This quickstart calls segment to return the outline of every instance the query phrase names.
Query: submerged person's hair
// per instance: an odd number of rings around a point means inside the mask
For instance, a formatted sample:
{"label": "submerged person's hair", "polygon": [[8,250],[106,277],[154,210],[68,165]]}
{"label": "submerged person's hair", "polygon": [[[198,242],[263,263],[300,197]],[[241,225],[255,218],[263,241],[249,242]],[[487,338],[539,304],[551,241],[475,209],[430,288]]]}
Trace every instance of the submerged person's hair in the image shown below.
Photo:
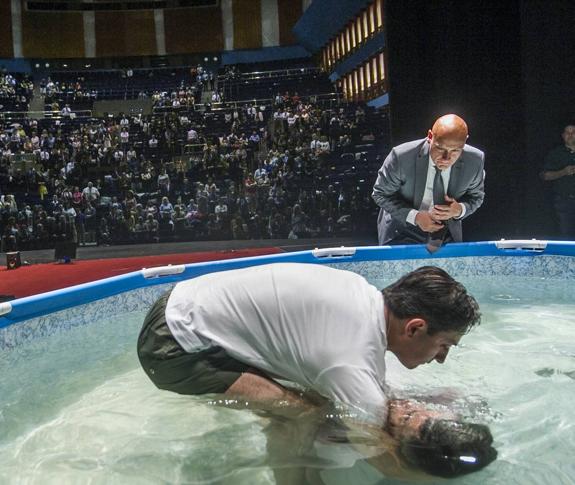
{"label": "submerged person's hair", "polygon": [[428,323],[428,334],[432,335],[440,331],[457,331],[464,334],[480,322],[479,306],[473,296],[469,295],[465,287],[440,268],[432,266],[424,266],[403,276],[394,283],[382,290],[385,298],[385,303],[391,312],[400,319],[420,317]]}
{"label": "submerged person's hair", "polygon": [[489,428],[485,425],[448,420],[440,420],[428,419],[422,426],[418,439],[412,439],[401,444],[401,453],[410,463],[430,474],[447,478],[454,477],[477,471],[486,466],[496,459],[498,451],[492,446],[493,440]]}

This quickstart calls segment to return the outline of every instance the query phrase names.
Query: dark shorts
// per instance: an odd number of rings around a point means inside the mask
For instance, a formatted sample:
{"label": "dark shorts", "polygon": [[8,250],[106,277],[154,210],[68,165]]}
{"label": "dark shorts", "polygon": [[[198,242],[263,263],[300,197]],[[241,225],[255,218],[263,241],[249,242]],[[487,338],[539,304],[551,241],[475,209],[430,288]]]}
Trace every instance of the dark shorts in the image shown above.
{"label": "dark shorts", "polygon": [[158,299],[148,312],[138,339],[137,352],[142,367],[148,376],[158,388],[175,392],[181,394],[190,394],[194,395],[210,393],[224,393],[249,367],[228,355],[224,349],[216,346],[193,353],[186,352],[178,343],[170,331],[165,318],[165,309],[170,293],[167,293]]}

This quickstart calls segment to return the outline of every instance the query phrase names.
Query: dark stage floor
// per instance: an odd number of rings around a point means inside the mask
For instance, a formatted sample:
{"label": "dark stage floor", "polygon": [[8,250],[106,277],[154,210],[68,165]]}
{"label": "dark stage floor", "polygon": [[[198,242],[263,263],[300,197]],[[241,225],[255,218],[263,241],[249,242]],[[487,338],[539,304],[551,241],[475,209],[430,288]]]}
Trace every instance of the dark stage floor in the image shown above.
{"label": "dark stage floor", "polygon": [[[359,238],[336,238],[302,239],[294,240],[269,240],[197,241],[191,242],[155,243],[132,245],[95,246],[77,247],[77,260],[138,257],[157,255],[177,254],[199,252],[237,250],[244,249],[274,247],[289,252],[321,248],[348,246],[347,247],[377,245],[377,240],[367,237]],[[26,261],[31,264],[49,263],[54,261],[54,249],[27,251],[21,252],[21,258],[22,262]],[[6,255],[2,254],[2,264],[6,265]]]}

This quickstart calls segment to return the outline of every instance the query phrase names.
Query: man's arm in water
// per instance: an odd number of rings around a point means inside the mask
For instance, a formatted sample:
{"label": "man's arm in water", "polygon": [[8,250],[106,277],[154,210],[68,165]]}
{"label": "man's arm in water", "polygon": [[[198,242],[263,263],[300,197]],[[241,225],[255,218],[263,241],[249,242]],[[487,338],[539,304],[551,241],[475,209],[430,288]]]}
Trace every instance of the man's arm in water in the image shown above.
{"label": "man's arm in water", "polygon": [[[403,454],[409,462],[430,473],[442,476],[453,476],[474,471],[487,465],[496,458],[498,452],[491,446],[493,441],[490,431],[486,426],[455,421],[452,416],[439,415],[423,406],[408,400],[389,400],[386,419],[381,428],[397,440]],[[247,401],[252,409],[258,409],[273,413],[280,410],[282,414],[287,411],[294,415],[321,412],[325,400],[311,399],[300,392],[285,387],[257,371],[244,373],[225,393],[228,397]]]}

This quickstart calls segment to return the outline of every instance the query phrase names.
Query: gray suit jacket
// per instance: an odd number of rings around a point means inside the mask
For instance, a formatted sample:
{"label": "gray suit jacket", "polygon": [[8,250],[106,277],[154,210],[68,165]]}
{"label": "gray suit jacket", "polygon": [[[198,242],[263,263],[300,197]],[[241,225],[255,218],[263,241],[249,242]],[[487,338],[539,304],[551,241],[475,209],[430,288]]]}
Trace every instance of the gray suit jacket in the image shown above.
{"label": "gray suit jacket", "polygon": [[[381,208],[378,218],[378,228],[379,244],[382,245],[398,236],[407,225],[406,218],[411,209],[419,209],[424,194],[429,160],[429,143],[424,139],[405,143],[392,149],[378,172],[378,176],[373,189],[372,198]],[[484,152],[466,144],[460,157],[452,166],[447,194],[466,206],[465,218],[481,207],[484,197]],[[452,220],[447,223],[454,241],[462,241],[462,227],[461,220]]]}

